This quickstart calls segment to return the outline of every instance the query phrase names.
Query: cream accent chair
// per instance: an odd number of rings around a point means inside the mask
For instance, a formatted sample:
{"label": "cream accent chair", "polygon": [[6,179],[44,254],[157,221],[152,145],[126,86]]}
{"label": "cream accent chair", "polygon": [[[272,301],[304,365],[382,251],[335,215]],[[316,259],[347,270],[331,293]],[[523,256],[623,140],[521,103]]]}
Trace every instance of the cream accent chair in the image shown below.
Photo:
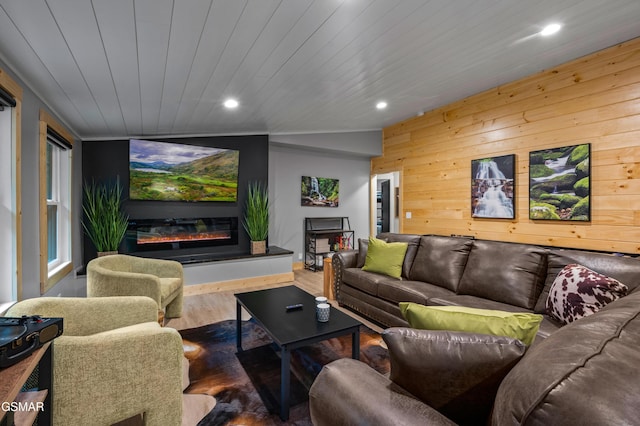
{"label": "cream accent chair", "polygon": [[169,319],[182,316],[183,302],[183,267],[179,262],[170,260],[144,258],[133,256],[117,254],[95,258],[87,264],[87,297],[116,296],[147,296],[156,301],[160,310],[165,310],[164,316]]}
{"label": "cream accent chair", "polygon": [[183,350],[181,335],[174,329],[160,326],[157,322],[157,305],[151,298],[143,297],[70,298],[58,297],[43,297],[21,301],[10,308],[6,316],[38,315],[63,318],[63,335],[53,341],[53,377],[52,414],[53,424],[57,426],[81,425],[86,426],[110,425],[142,413],[146,425],[177,426],[182,424],[182,406]]}

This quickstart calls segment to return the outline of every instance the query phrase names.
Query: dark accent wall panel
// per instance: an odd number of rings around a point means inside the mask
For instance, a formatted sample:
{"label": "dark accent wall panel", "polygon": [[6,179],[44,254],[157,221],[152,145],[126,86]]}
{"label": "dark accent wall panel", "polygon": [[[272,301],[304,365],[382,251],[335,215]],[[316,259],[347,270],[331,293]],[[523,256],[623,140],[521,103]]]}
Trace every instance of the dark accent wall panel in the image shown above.
{"label": "dark accent wall panel", "polygon": [[[185,202],[163,201],[128,201],[129,179],[129,140],[97,141],[82,141],[82,180],[89,182],[114,182],[119,179],[124,189],[123,193],[125,200],[123,207],[131,218],[138,219],[209,217],[238,217],[239,222],[242,218],[246,197],[247,184],[252,181],[262,181],[268,184],[269,143],[267,135],[251,135],[247,136],[232,136],[177,138],[140,137],[135,139],[159,141],[239,150],[238,201],[234,203],[228,202]],[[206,252],[214,254],[243,253],[249,251],[249,241],[244,229],[240,226],[237,246],[219,247],[181,250],[179,254],[200,254]],[[84,246],[83,251],[85,264],[96,256],[96,251],[90,240],[85,236],[83,240]],[[150,252],[145,255],[156,257],[171,257],[171,253],[159,252]]]}

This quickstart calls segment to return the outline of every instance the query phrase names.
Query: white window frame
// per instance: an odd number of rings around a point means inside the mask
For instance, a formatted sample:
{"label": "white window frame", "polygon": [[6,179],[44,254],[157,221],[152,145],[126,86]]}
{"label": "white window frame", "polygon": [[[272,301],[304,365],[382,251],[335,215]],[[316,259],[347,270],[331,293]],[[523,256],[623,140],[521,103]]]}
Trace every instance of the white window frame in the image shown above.
{"label": "white window frame", "polygon": [[[72,145],[73,139],[70,133],[48,114],[44,111],[40,111],[40,267],[40,291],[43,295],[65,276],[73,270],[71,251],[72,234],[71,229],[72,217],[71,208],[72,149],[63,149],[48,141],[47,135],[51,129]],[[49,262],[48,219],[48,207],[52,205],[57,205],[56,236],[56,249],[57,257]],[[47,150],[50,145],[52,149],[51,169],[52,173],[52,199],[48,199],[47,186],[48,181],[47,164]]]}
{"label": "white window frame", "polygon": [[0,190],[0,280],[2,286],[0,290],[0,314],[9,307],[11,303],[17,301],[16,272],[16,253],[15,188],[15,150],[14,125],[11,108],[5,108],[0,114],[0,181],[10,183],[10,185],[1,185]]}
{"label": "white window frame", "polygon": [[[49,278],[56,273],[60,267],[71,261],[71,257],[70,242],[71,238],[70,225],[70,187],[71,159],[70,150],[64,150],[50,142],[47,142],[47,149],[51,149],[51,165],[52,171],[51,176],[52,180],[51,185],[51,198],[47,198],[47,207],[56,206],[57,217],[56,224],[56,252],[57,256],[53,259],[49,261],[49,253],[47,253],[48,267],[48,274]],[[47,251],[50,242],[48,241]]]}

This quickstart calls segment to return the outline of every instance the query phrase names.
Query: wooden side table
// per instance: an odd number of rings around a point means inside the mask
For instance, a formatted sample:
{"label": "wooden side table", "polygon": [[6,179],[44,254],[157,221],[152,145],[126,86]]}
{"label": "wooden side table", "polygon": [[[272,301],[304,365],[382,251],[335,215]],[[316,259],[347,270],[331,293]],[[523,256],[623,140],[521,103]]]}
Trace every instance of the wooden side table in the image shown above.
{"label": "wooden side table", "polygon": [[[24,425],[32,425],[37,415],[39,425],[51,425],[52,369],[52,342],[48,342],[21,361],[9,367],[0,370],[0,401],[5,402],[44,403],[44,411],[5,411],[0,409],[0,425],[5,419],[7,424]],[[38,383],[39,392],[21,392],[22,386],[29,378],[34,369],[39,366]]]}
{"label": "wooden side table", "polygon": [[333,282],[334,280],[332,262],[332,258],[325,258],[323,262],[323,269],[324,273],[323,280],[324,278],[323,286],[323,290],[324,288],[323,294],[327,299],[331,300],[335,299]]}

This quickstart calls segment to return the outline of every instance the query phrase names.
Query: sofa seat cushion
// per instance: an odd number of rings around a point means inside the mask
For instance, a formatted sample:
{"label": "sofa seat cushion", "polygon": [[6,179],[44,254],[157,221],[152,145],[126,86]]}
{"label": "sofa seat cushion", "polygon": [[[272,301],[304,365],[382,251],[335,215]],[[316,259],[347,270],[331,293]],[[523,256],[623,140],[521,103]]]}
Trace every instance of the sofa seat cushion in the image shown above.
{"label": "sofa seat cushion", "polygon": [[451,291],[438,286],[433,285],[419,281],[414,281],[404,280],[400,282],[389,280],[384,281],[380,281],[378,285],[378,297],[393,303],[406,302],[411,302],[423,304],[427,304],[429,297],[438,297],[447,296],[453,294]]}
{"label": "sofa seat cushion", "polygon": [[576,263],[584,266],[594,271],[615,279],[626,285],[631,293],[640,286],[640,280],[637,278],[640,274],[640,262],[637,258],[633,258],[602,253],[589,252],[578,250],[566,250],[556,249],[548,253],[548,263],[545,283],[534,310],[537,313],[546,313],[546,303],[548,296],[550,287],[560,271],[568,264]]}
{"label": "sofa seat cushion", "polygon": [[518,340],[506,337],[456,332],[424,330],[418,330],[407,328],[390,328],[381,333],[389,351],[391,368],[390,379],[427,404],[460,424],[485,424],[490,412],[495,395],[502,379],[525,353],[526,347]]}
{"label": "sofa seat cushion", "polygon": [[465,294],[477,296],[521,307],[530,310],[534,308],[543,286],[546,275],[546,253],[544,249],[530,245],[480,240],[474,240],[471,252],[457,291],[458,294]]}
{"label": "sofa seat cushion", "polygon": [[640,414],[638,395],[640,395],[640,350],[640,293],[635,292],[608,305],[595,314],[562,327],[539,344],[533,346],[504,379],[499,389],[494,406],[492,425],[550,425],[550,419],[555,419],[557,424],[594,425],[626,425],[637,424]]}
{"label": "sofa seat cushion", "polygon": [[486,309],[499,310],[511,312],[532,312],[531,310],[527,310],[520,307],[475,296],[465,295],[460,295],[452,294],[452,295],[429,298],[427,305],[434,306],[463,306],[481,309]]}
{"label": "sofa seat cushion", "polygon": [[518,313],[495,310],[490,310],[456,306],[426,306],[418,304],[402,302],[400,308],[404,317],[412,327],[420,329],[439,330],[446,330],[505,336],[521,340],[526,345],[530,345],[534,340],[540,324],[543,319],[542,315],[529,313]]}
{"label": "sofa seat cushion", "polygon": [[376,296],[371,295],[349,286],[342,286],[340,296],[340,306],[345,306],[386,327],[397,326],[401,326],[405,327],[409,325],[402,317],[398,304],[388,302]]}
{"label": "sofa seat cushion", "polygon": [[390,280],[397,281],[396,279],[392,279],[387,276],[371,272],[364,271],[358,268],[348,268],[343,271],[343,284],[356,288],[366,293],[377,296],[378,292],[378,286],[380,282]]}
{"label": "sofa seat cushion", "polygon": [[627,295],[628,290],[627,286],[612,278],[603,275],[581,265],[575,264],[569,264],[562,269],[555,279],[550,288],[547,303],[547,313],[560,322],[566,324],[595,313],[608,304]]}
{"label": "sofa seat cushion", "polygon": [[443,287],[453,291],[457,290],[461,278],[472,246],[472,240],[465,238],[459,238],[430,235],[422,237],[410,272],[409,279],[416,281],[422,281]]}
{"label": "sofa seat cushion", "polygon": [[537,340],[533,343],[535,344],[539,341],[548,337],[562,327],[563,325],[554,319],[546,315],[543,315],[543,319],[540,325],[537,335]]}

